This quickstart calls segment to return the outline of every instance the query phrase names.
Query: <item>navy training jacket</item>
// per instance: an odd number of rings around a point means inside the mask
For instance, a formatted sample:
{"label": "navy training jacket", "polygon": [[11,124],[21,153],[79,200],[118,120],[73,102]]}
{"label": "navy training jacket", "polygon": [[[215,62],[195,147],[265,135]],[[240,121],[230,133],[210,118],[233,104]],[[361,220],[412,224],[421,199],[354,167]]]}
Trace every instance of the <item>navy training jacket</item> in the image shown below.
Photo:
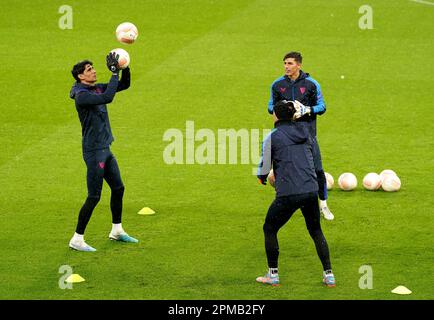
{"label": "navy training jacket", "polygon": [[277,197],[309,193],[318,191],[317,177],[315,172],[312,151],[312,145],[307,122],[278,121],[270,134],[264,139],[262,151],[262,157],[258,167],[258,171],[257,175],[259,179],[265,180],[271,169],[273,168],[275,179],[275,188]]}
{"label": "navy training jacket", "polygon": [[112,75],[108,84],[101,83],[91,86],[77,82],[73,86],[70,92],[70,98],[74,99],[76,108],[82,128],[82,146],[83,152],[87,152],[102,149],[108,148],[114,140],[112,133],[106,104],[111,103],[116,93],[126,89],[130,86],[130,72],[128,67],[122,71],[122,78],[119,82],[119,75]]}
{"label": "navy training jacket", "polygon": [[309,123],[309,127],[311,135],[315,138],[316,134],[316,116],[326,112],[326,107],[319,83],[308,74],[301,71],[299,77],[293,81],[286,75],[279,78],[272,83],[271,88],[271,94],[268,106],[268,111],[271,115],[273,113],[274,105],[281,100],[288,100],[293,101],[297,100],[306,106],[311,107],[311,115],[307,115],[301,118],[300,121],[305,121]]}

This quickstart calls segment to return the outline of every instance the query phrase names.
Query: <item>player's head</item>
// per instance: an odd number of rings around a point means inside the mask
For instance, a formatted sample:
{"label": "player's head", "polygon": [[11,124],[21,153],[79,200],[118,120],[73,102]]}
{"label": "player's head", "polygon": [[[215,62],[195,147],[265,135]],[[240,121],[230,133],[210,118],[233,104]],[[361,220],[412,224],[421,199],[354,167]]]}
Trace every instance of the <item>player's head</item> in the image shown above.
{"label": "player's head", "polygon": [[275,104],[273,109],[277,120],[281,120],[285,121],[292,120],[295,112],[294,104],[292,101],[282,100]]}
{"label": "player's head", "polygon": [[285,74],[290,77],[295,76],[293,75],[298,75],[301,68],[302,61],[302,57],[301,53],[292,51],[286,54],[283,59],[285,71]]}
{"label": "player's head", "polygon": [[94,84],[96,81],[96,72],[91,61],[87,60],[82,60],[84,61],[79,62],[73,66],[73,68],[71,72],[74,78],[77,82],[81,82],[87,84]]}

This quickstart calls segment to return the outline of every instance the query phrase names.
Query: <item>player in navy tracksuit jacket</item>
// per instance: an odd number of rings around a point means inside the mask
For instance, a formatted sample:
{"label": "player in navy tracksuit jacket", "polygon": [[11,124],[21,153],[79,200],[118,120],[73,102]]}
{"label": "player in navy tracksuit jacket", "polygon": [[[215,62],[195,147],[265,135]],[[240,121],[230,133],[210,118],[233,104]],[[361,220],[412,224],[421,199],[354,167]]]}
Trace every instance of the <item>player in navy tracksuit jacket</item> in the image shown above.
{"label": "player in navy tracksuit jacket", "polygon": [[320,200],[320,209],[326,219],[331,220],[335,218],[327,206],[327,186],[326,179],[322,164],[320,151],[316,136],[316,121],[317,115],[321,115],[326,112],[326,107],[319,83],[315,80],[307,73],[305,73],[300,69],[302,60],[301,54],[296,52],[286,54],[283,60],[285,67],[285,75],[274,81],[271,87],[271,96],[268,105],[268,112],[272,115],[275,103],[281,100],[298,101],[306,107],[307,112],[298,120],[308,122],[313,152],[314,160],[319,189],[318,192]]}
{"label": "player in navy tracksuit jacket", "polygon": [[109,84],[96,84],[96,72],[91,61],[87,60],[78,63],[73,67],[72,74],[76,81],[71,90],[70,97],[75,100],[75,104],[82,127],[82,142],[83,158],[87,167],[87,182],[88,196],[80,211],[76,231],[69,244],[71,248],[81,251],[96,251],[84,241],[84,232],[94,209],[100,199],[104,178],[109,185],[111,189],[112,230],[109,235],[109,239],[126,242],[138,242],[138,240],[131,237],[123,230],[121,222],[124,188],[117,161],[110,149],[110,145],[114,140],[110,125],[107,108],[107,104],[112,102],[117,92],[127,89],[130,85],[130,71],[128,67],[122,71],[122,78],[119,82],[118,57],[111,53],[107,57],[107,67],[113,72]]}
{"label": "player in navy tracksuit jacket", "polygon": [[272,167],[274,172],[276,196],[268,211],[263,228],[265,240],[265,246],[269,270],[265,276],[256,278],[258,282],[274,285],[279,285],[278,268],[279,249],[277,235],[279,230],[290,218],[297,209],[301,209],[309,233],[315,244],[318,255],[322,263],[324,272],[323,281],[329,287],[335,286],[335,280],[331,268],[328,246],[320,225],[320,213],[318,203],[318,187],[315,170],[312,148],[310,141],[309,125],[305,122],[296,122],[292,120],[294,113],[290,102],[284,100],[276,103],[274,107],[275,116],[279,120],[275,123],[275,127],[263,142],[262,157],[257,176],[262,184],[266,184],[268,174]]}

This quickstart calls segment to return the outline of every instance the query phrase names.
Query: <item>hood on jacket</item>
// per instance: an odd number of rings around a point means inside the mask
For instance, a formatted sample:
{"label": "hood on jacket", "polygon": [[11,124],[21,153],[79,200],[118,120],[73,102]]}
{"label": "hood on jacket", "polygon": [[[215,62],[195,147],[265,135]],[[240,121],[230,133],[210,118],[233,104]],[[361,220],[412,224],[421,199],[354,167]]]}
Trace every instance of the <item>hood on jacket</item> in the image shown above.
{"label": "hood on jacket", "polygon": [[70,93],[70,98],[74,100],[77,94],[78,93],[84,91],[88,91],[90,87],[90,86],[79,82],[75,82],[72,87]]}
{"label": "hood on jacket", "polygon": [[289,140],[294,144],[299,144],[304,143],[308,140],[309,134],[308,129],[305,122],[298,122],[287,120],[278,120],[275,124],[275,128],[279,128],[280,127]]}
{"label": "hood on jacket", "polygon": [[[295,80],[293,81],[297,81],[310,77],[310,74],[308,73],[303,72],[305,71],[300,70],[300,73],[299,77]],[[292,81],[286,74],[284,77]]]}

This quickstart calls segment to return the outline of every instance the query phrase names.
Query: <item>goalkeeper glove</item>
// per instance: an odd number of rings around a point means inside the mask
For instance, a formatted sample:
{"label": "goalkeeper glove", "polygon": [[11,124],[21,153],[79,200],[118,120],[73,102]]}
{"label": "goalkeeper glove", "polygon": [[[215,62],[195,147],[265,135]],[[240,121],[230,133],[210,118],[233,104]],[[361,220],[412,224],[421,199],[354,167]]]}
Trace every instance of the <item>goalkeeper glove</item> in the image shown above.
{"label": "goalkeeper glove", "polygon": [[115,52],[111,52],[107,55],[106,59],[106,63],[109,70],[114,73],[118,73],[119,71],[118,58],[119,60],[119,54],[113,53]]}
{"label": "goalkeeper glove", "polygon": [[263,185],[266,185],[267,183],[267,179],[268,175],[260,175],[256,176],[258,177],[258,182]]}
{"label": "goalkeeper glove", "polygon": [[298,119],[302,117],[307,114],[310,115],[311,113],[311,108],[302,104],[302,103],[297,100],[295,100],[294,103],[295,112],[293,118],[294,119]]}

